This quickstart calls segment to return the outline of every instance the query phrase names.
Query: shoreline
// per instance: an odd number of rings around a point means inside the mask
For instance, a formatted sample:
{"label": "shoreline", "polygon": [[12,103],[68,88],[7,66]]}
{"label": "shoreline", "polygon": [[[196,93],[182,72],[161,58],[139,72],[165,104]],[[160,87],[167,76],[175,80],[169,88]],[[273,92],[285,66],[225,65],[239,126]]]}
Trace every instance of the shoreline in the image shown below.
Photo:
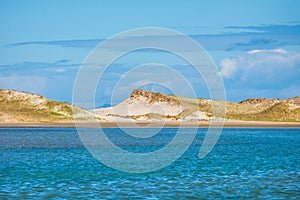
{"label": "shoreline", "polygon": [[[186,128],[207,128],[210,126],[210,122],[168,122],[164,123],[160,122],[137,122],[133,123],[123,122],[80,122],[75,124],[74,122],[45,123],[39,122],[38,123],[34,122],[13,123],[5,122],[0,122],[0,128],[77,128],[75,127],[82,128],[100,128],[98,127],[105,128],[162,128],[160,127],[169,128],[183,127]],[[300,122],[284,122],[252,121],[226,121],[223,127],[226,128],[300,128]],[[214,127],[220,127],[219,125]]]}

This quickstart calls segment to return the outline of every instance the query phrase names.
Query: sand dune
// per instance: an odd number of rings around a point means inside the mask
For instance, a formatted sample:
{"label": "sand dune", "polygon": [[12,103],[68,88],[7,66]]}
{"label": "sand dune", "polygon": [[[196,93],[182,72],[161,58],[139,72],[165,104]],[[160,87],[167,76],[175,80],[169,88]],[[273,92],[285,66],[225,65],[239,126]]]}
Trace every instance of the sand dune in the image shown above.
{"label": "sand dune", "polygon": [[300,97],[290,98],[285,100],[260,98],[256,99],[248,99],[238,103],[217,101],[202,99],[195,99],[162,94],[157,92],[149,92],[141,90],[134,90],[128,99],[112,107],[96,109],[90,111],[98,117],[110,122],[119,121],[154,121],[177,122],[186,122],[209,121],[216,118],[212,110],[212,105],[215,103],[224,104],[224,108],[226,111],[226,116],[221,116],[227,121],[300,121]]}
{"label": "sand dune", "polygon": [[[228,124],[251,124],[261,122],[265,124],[270,122],[291,123],[300,123],[300,97],[289,98],[284,100],[259,98],[255,99],[248,99],[239,103],[216,101],[218,100],[196,99],[164,94],[156,92],[151,92],[140,90],[134,90],[126,100],[112,107],[89,110],[85,110],[70,104],[50,100],[40,95],[10,90],[0,90],[0,122],[9,124],[26,123],[66,123],[73,124],[73,116],[77,122],[90,123],[101,123],[105,124],[114,123],[122,123],[126,126],[131,126],[130,123],[145,124],[151,123],[156,124],[160,124],[165,123],[171,126],[184,123],[193,126],[201,123],[208,125],[210,121],[219,118],[223,119]],[[218,116],[213,113],[212,105],[223,105],[227,115]]]}

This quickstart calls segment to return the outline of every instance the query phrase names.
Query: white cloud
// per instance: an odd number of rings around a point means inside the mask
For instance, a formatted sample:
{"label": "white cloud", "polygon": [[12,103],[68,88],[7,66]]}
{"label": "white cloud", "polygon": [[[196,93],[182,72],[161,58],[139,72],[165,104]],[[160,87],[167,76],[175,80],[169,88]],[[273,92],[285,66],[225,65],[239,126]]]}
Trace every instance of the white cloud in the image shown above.
{"label": "white cloud", "polygon": [[230,87],[234,88],[263,89],[280,89],[287,88],[299,83],[300,71],[300,53],[287,51],[283,49],[275,49],[271,50],[253,50],[231,59],[227,58],[223,59],[220,64],[221,68],[220,73],[228,82],[227,83]]}
{"label": "white cloud", "polygon": [[7,89],[14,89],[14,90],[30,92],[38,94],[42,94],[47,84],[45,83],[47,82],[45,78],[44,77],[34,76],[23,76],[15,75],[11,75],[9,76],[0,76],[0,88]]}
{"label": "white cloud", "polygon": [[236,62],[235,60],[231,60],[227,58],[226,58],[221,61],[221,67],[222,67],[220,72],[222,76],[226,78],[230,78],[231,75],[235,73],[236,69],[237,69]]}
{"label": "white cloud", "polygon": [[272,50],[267,49],[253,50],[248,51],[247,53],[250,54],[267,53],[276,53],[285,54],[289,53],[285,50],[280,48],[278,49],[270,49]]}
{"label": "white cloud", "polygon": [[65,72],[66,70],[67,69],[60,68],[58,69],[53,70],[56,72]]}

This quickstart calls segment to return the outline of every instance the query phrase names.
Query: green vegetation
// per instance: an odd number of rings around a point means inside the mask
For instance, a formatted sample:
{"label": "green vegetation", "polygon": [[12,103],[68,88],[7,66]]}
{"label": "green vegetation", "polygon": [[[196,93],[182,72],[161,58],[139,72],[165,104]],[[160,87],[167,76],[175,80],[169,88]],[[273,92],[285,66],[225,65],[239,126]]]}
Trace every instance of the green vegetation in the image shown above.
{"label": "green vegetation", "polygon": [[[141,90],[134,90],[131,95],[131,97],[139,96],[143,96],[150,99],[149,104],[152,104],[158,102],[164,102],[169,103],[170,106],[181,106],[184,110],[176,116],[165,115],[167,116],[157,116],[151,113],[145,116],[152,118],[165,118],[184,119],[189,116],[191,116],[197,111],[205,112],[208,117],[224,117],[221,109],[215,109],[216,113],[213,113],[212,105],[216,105],[217,108],[219,105],[224,105],[226,108],[226,118],[235,120],[256,121],[283,121],[287,122],[289,121],[296,122],[300,121],[300,97],[296,97],[283,100],[275,99],[258,98],[256,99],[254,98],[245,100],[239,103],[228,102],[224,102],[216,100],[208,100],[201,98],[196,99],[177,96],[171,95],[167,95],[156,92],[148,92]],[[132,119],[137,119],[142,116],[131,116]]]}
{"label": "green vegetation", "polygon": [[73,106],[67,103],[62,103],[46,99],[40,95],[38,95],[22,92],[18,92],[10,90],[0,90],[0,121],[13,122],[50,122],[69,121],[73,121],[73,113],[80,112],[81,109]]}
{"label": "green vegetation", "polygon": [[[191,116],[195,118],[195,112],[199,111],[204,113],[209,117],[222,117],[221,114],[214,115],[212,111],[212,106],[215,105],[217,106],[222,104],[226,106],[226,118],[228,119],[250,121],[285,121],[300,122],[300,97],[296,97],[283,100],[275,99],[267,99],[263,98],[253,99],[248,99],[239,103],[216,101],[218,100],[194,99],[171,95],[167,95],[156,92],[148,92],[141,90],[134,90],[131,95],[131,98],[138,98],[141,96],[146,97],[146,103],[151,104],[163,102],[164,105],[179,107],[183,110],[180,113],[176,115],[152,113],[148,113],[144,115],[126,116],[120,116],[113,114],[108,114],[108,116],[118,117],[137,120],[147,120],[154,119],[159,120],[166,119],[183,120]],[[40,95],[37,95],[24,92],[19,92],[11,90],[0,90],[0,122],[67,122],[73,120],[73,114],[79,114],[77,119],[83,121],[98,120],[105,121],[106,119],[89,115],[88,115],[86,111],[78,107],[69,104],[65,102],[59,102],[50,100]]]}
{"label": "green vegetation", "polygon": [[284,121],[289,122],[289,121],[293,122],[300,121],[300,108],[297,108],[292,110],[290,109],[288,104],[281,102],[279,103],[274,104],[276,105],[271,106],[260,112],[248,114],[249,113],[228,113],[227,117],[230,119],[235,119],[249,121]]}

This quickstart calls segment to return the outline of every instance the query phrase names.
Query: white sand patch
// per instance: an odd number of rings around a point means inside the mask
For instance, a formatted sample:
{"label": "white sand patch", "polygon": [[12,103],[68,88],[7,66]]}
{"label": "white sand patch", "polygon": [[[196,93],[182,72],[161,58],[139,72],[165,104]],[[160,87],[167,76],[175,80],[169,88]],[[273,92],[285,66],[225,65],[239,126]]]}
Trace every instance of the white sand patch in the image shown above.
{"label": "white sand patch", "polygon": [[206,121],[210,120],[210,117],[207,116],[205,112],[197,111],[193,113],[192,114],[192,115],[186,117],[185,120],[188,121],[196,121],[194,120]]}
{"label": "white sand patch", "polygon": [[295,104],[291,103],[288,103],[289,108],[290,110],[294,110],[298,108],[300,108],[300,105]]}
{"label": "white sand patch", "polygon": [[91,111],[95,113],[102,116],[114,115],[115,116],[140,116],[145,115],[151,113],[163,115],[169,115],[173,116],[177,115],[182,112],[182,110],[181,106],[175,105],[171,105],[167,102],[159,102],[149,103],[148,99],[142,96],[140,97],[131,99],[131,98],[127,99],[124,101],[113,107],[96,109],[95,109]]}
{"label": "white sand patch", "polygon": [[53,111],[59,114],[67,116],[71,116],[70,113],[65,112],[61,110],[61,108],[62,110],[61,105],[57,105],[59,106],[55,106],[53,109]]}

